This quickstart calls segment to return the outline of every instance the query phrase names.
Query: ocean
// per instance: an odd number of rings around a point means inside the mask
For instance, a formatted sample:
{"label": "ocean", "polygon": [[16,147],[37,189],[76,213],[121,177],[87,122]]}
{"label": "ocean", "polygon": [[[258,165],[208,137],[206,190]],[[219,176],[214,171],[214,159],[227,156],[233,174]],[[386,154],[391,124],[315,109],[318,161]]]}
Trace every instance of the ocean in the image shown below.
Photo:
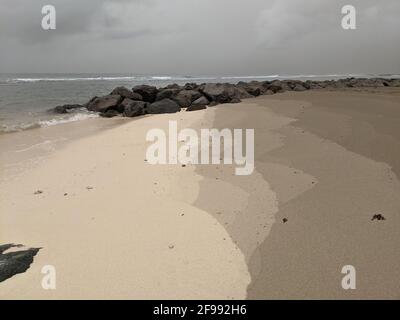
{"label": "ocean", "polygon": [[140,84],[147,84],[159,87],[174,83],[183,84],[190,82],[202,83],[207,82],[221,82],[236,83],[240,81],[286,79],[312,79],[319,80],[352,77],[400,77],[392,75],[278,75],[252,76],[170,76],[119,74],[0,74],[0,133],[8,133],[38,127],[50,126],[68,122],[78,121],[97,116],[97,114],[83,110],[76,110],[64,115],[55,115],[47,111],[56,106],[66,104],[82,104],[88,101],[91,97],[104,95],[110,93],[116,86],[124,86],[131,88]]}

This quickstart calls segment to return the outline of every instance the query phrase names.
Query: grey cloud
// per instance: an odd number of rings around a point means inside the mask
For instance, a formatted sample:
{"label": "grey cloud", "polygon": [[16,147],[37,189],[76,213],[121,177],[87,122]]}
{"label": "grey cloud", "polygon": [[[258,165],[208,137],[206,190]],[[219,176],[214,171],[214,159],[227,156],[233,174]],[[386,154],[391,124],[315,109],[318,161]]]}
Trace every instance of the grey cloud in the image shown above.
{"label": "grey cloud", "polygon": [[[0,57],[0,72],[115,72],[169,74],[234,74],[238,75],[312,73],[400,73],[400,32],[400,2],[396,0],[377,1],[373,0],[147,0],[51,0],[0,0],[0,39],[2,46]],[[345,32],[341,27],[341,7],[350,2],[357,8],[358,30]],[[51,3],[57,8],[57,30],[46,32],[40,28],[41,6]]]}

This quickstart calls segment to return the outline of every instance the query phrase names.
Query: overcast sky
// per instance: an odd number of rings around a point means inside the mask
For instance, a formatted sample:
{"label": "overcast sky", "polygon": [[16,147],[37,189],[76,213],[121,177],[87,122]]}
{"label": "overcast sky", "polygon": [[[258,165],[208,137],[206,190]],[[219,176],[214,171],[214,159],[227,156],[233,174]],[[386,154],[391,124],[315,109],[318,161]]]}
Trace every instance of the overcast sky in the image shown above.
{"label": "overcast sky", "polygon": [[[280,74],[332,74],[355,73],[400,73],[400,0],[145,0],[0,0],[0,73],[56,72],[87,73],[123,73],[165,75],[169,74],[188,75],[257,75]],[[357,30],[343,30],[341,26],[341,7],[346,4],[353,4],[357,10]],[[42,5],[54,4],[57,14],[57,30],[45,31],[41,29]]]}

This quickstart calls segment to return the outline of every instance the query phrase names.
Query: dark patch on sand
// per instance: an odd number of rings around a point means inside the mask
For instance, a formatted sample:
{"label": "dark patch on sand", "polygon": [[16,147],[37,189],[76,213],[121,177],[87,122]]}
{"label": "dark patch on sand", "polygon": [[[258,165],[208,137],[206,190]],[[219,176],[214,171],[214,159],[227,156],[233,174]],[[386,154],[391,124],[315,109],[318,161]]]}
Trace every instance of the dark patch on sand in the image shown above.
{"label": "dark patch on sand", "polygon": [[12,277],[17,274],[23,273],[29,268],[32,263],[34,258],[40,249],[41,248],[33,248],[6,253],[3,253],[10,249],[15,248],[19,248],[23,247],[22,245],[8,244],[0,245],[0,283]]}

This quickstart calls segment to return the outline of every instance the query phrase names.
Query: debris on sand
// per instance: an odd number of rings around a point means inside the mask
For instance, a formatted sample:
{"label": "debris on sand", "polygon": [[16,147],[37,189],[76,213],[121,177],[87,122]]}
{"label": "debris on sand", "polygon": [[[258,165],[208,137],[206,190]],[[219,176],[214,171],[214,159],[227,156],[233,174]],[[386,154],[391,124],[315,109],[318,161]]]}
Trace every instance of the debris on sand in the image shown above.
{"label": "debris on sand", "polygon": [[379,221],[383,221],[387,219],[381,214],[374,214],[371,220],[372,221],[377,220]]}
{"label": "debris on sand", "polygon": [[43,194],[43,191],[42,190],[38,190],[34,192],[34,196],[35,195]]}
{"label": "debris on sand", "polygon": [[287,218],[283,218],[282,221],[283,223],[287,223],[288,221],[288,219]]}

